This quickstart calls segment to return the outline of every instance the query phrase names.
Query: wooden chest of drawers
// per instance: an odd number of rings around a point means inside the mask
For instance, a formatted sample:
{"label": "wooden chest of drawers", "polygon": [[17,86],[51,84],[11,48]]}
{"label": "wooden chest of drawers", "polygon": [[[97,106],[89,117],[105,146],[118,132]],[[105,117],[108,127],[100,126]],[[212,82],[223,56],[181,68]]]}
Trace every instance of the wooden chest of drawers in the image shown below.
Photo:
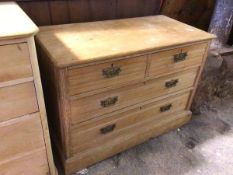
{"label": "wooden chest of drawers", "polygon": [[191,114],[189,110],[192,100],[207,54],[209,42],[215,36],[164,16],[152,16],[146,17],[98,22],[42,27],[40,33],[36,36],[39,53],[39,60],[42,73],[42,80],[46,96],[53,138],[66,174],[72,173],[129,148],[146,140],[178,127],[189,121]]}
{"label": "wooden chest of drawers", "polygon": [[34,24],[18,6],[16,3],[8,2],[2,2],[0,5],[0,60],[0,138],[0,175],[56,175],[56,171],[53,160],[48,129],[47,119],[45,109],[42,88],[37,60],[34,40],[34,36],[38,29]]}

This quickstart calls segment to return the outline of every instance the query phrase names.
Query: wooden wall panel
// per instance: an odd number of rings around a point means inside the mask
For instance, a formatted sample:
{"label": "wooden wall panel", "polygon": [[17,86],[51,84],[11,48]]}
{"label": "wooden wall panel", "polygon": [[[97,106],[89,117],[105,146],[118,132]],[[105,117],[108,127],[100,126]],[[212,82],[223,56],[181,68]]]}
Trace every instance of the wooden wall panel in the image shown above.
{"label": "wooden wall panel", "polygon": [[68,5],[69,9],[70,17],[71,22],[80,22],[95,21],[100,20],[115,19],[116,15],[116,0],[80,0],[76,1],[68,1]]}
{"label": "wooden wall panel", "polygon": [[121,18],[134,17],[150,15],[159,14],[161,4],[163,0],[60,0],[48,1],[37,0],[31,1],[23,0],[19,0],[18,3],[23,9],[32,19],[38,26],[45,25],[62,24],[66,23],[83,22]]}
{"label": "wooden wall panel", "polygon": [[160,0],[118,0],[117,7],[117,18],[123,18],[132,17],[145,16],[158,14],[160,10],[160,5],[162,1]]}
{"label": "wooden wall panel", "polygon": [[50,25],[51,23],[50,12],[49,5],[48,1],[29,1],[31,2],[24,1],[26,2],[22,1],[24,2],[19,2],[19,3],[21,7],[30,17],[37,25]]}
{"label": "wooden wall panel", "polygon": [[69,23],[70,21],[70,17],[68,8],[68,4],[67,1],[60,0],[58,1],[50,1],[49,3],[49,7],[51,20],[51,24],[62,24]]}
{"label": "wooden wall panel", "polygon": [[91,19],[95,21],[98,20],[102,20],[115,19],[116,17],[116,10],[117,0],[90,0],[90,15]]}
{"label": "wooden wall panel", "polygon": [[[18,0],[18,2],[25,11],[35,22],[38,26],[45,25],[62,24],[66,23],[83,22],[121,18],[135,17],[151,15],[155,15],[161,12],[163,14],[171,17],[178,20],[202,29],[207,30],[210,22],[215,3],[215,0],[205,0],[207,1],[199,0],[55,0],[51,1],[47,0]],[[161,8],[161,3],[162,4],[162,11]]]}
{"label": "wooden wall panel", "polygon": [[173,18],[191,25],[195,26],[204,30],[208,30],[209,25],[212,15],[215,4],[215,0],[204,0],[206,1],[200,0],[164,0],[163,6],[161,12],[163,14]]}
{"label": "wooden wall panel", "polygon": [[83,22],[88,21],[90,17],[89,14],[88,4],[90,4],[86,2],[88,1],[85,2],[85,0],[79,0],[75,1],[68,1],[68,5],[70,17],[70,21],[73,22]]}

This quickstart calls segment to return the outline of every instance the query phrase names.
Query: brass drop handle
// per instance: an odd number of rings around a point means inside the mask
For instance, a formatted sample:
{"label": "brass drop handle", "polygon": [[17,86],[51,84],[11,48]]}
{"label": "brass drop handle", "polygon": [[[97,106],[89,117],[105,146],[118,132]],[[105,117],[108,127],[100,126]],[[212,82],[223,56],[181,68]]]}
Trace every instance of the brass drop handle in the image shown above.
{"label": "brass drop handle", "polygon": [[160,107],[160,112],[170,111],[169,110],[171,109],[172,105],[173,104],[167,104],[167,105]]}
{"label": "brass drop handle", "polygon": [[100,129],[101,134],[106,134],[113,131],[116,127],[116,124],[112,124],[110,125],[109,125],[105,127]]}
{"label": "brass drop handle", "polygon": [[179,80],[178,79],[174,79],[174,80],[167,81],[165,84],[166,88],[171,88],[177,85],[177,84]]}
{"label": "brass drop handle", "polygon": [[188,54],[186,53],[188,52],[183,52],[185,53],[181,53],[174,55],[174,62],[178,62],[183,61],[185,60]]}
{"label": "brass drop handle", "polygon": [[118,100],[118,97],[116,96],[112,97],[110,97],[104,100],[103,100],[100,102],[102,107],[107,107],[115,105]]}
{"label": "brass drop handle", "polygon": [[112,63],[111,67],[106,68],[102,70],[102,73],[105,78],[112,78],[116,76],[120,76],[119,75],[121,71],[121,68],[118,66],[113,66],[113,65]]}

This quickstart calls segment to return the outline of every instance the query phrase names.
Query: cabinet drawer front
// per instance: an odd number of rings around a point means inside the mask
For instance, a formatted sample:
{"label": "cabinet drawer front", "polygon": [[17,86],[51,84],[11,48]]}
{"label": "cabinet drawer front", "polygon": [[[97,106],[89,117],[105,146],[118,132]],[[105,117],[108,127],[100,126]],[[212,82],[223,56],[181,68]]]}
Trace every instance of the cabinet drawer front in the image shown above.
{"label": "cabinet drawer front", "polygon": [[163,74],[173,73],[192,66],[199,65],[202,63],[203,58],[205,51],[207,47],[207,43],[203,43],[203,44],[194,45],[176,49],[171,50],[157,53],[149,55],[150,68],[149,69],[149,77],[155,77],[159,76]]}
{"label": "cabinet drawer front", "polygon": [[189,112],[186,112],[177,114],[165,116],[158,122],[158,119],[146,121],[132,127],[130,131],[114,139],[110,142],[102,142],[101,146],[93,147],[91,149],[76,155],[66,161],[66,165],[65,167],[67,174],[69,174],[93,164],[97,162],[105,159],[109,157],[132,147],[145,141],[152,137],[155,137],[176,128],[181,126],[189,121],[191,117]]}
{"label": "cabinet drawer front", "polygon": [[32,71],[29,56],[28,48],[26,43],[20,43],[22,44],[6,45],[0,46],[0,51],[1,55],[0,62],[0,83],[3,82],[14,80],[22,78],[27,78],[32,76]]}
{"label": "cabinet drawer front", "polygon": [[193,86],[196,75],[199,68],[195,68],[190,70],[163,77],[145,82],[146,83],[141,83],[111,91],[75,100],[71,100],[71,120],[72,124],[74,124],[85,121],[92,118],[124,108],[156,97],[175,92],[183,89],[188,88]]}
{"label": "cabinet drawer front", "polygon": [[18,158],[13,159],[2,163],[0,163],[0,174],[3,175],[47,175],[49,174],[48,161],[47,163],[46,150],[44,149],[43,149],[36,151],[31,153],[31,154]]}
{"label": "cabinet drawer front", "polygon": [[160,120],[164,115],[172,114],[178,112],[184,111],[186,109],[186,105],[188,101],[189,95],[189,91],[187,93],[170,97],[162,100],[143,105],[143,106],[123,112],[118,113],[109,117],[104,117],[91,120],[83,123],[72,128],[71,137],[72,153],[78,153],[96,146],[101,146],[102,143],[111,142],[113,139],[126,132],[129,132],[133,126],[138,124],[147,120],[156,119]]}
{"label": "cabinet drawer front", "polygon": [[31,113],[38,111],[38,107],[36,97],[35,91],[34,84],[33,82],[27,82],[29,83],[25,83],[12,86],[4,87],[0,88],[0,122],[8,120],[14,118]]}
{"label": "cabinet drawer front", "polygon": [[94,65],[86,67],[74,68],[69,69],[68,72],[69,95],[73,95],[78,94],[85,92],[102,88],[107,88],[111,86],[117,86],[139,81],[143,79],[145,75],[146,65],[146,56],[140,56],[142,57],[131,58],[124,60]]}
{"label": "cabinet drawer front", "polygon": [[24,156],[30,152],[34,151],[38,149],[41,149],[45,147],[43,137],[42,128],[39,113],[38,113],[27,116],[25,116],[9,121],[0,123],[0,136],[1,140],[0,149],[0,162],[8,161],[9,159],[13,159],[19,157]]}

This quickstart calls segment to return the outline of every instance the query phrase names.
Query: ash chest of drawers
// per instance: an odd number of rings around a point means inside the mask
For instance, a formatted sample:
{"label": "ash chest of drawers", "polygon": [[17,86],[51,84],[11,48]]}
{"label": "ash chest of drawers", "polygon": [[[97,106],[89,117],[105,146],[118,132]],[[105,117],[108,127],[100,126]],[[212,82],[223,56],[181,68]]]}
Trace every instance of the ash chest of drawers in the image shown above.
{"label": "ash chest of drawers", "polygon": [[0,69],[0,175],[55,175],[56,173],[52,155],[49,135],[46,115],[43,96],[37,60],[33,35],[39,30],[34,24],[18,6],[16,3],[6,2],[0,4]]}
{"label": "ash chest of drawers", "polygon": [[164,16],[151,16],[147,17],[117,20],[43,27],[36,38],[39,52],[39,60],[42,72],[42,79],[46,96],[52,133],[65,173],[69,174],[129,148],[146,140],[178,127],[189,121],[191,113],[189,109],[206,57],[209,42],[214,36],[205,32],[179,22]]}

